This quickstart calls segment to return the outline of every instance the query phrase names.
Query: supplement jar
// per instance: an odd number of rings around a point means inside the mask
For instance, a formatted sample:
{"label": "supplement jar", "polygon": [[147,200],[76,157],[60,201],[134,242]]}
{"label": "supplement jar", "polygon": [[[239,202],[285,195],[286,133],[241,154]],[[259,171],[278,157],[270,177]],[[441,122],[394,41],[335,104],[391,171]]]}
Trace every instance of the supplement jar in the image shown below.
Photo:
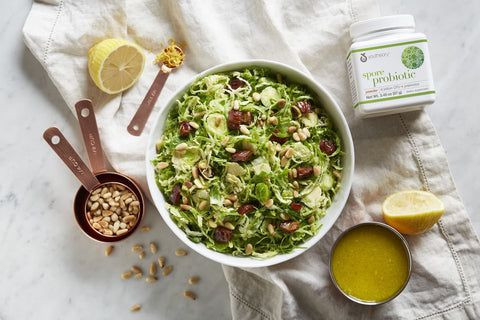
{"label": "supplement jar", "polygon": [[350,26],[350,34],[353,41],[346,59],[354,109],[362,117],[369,117],[378,116],[421,109],[435,101],[435,93],[426,35],[415,31],[415,22],[412,15],[396,15],[376,18],[355,23]]}

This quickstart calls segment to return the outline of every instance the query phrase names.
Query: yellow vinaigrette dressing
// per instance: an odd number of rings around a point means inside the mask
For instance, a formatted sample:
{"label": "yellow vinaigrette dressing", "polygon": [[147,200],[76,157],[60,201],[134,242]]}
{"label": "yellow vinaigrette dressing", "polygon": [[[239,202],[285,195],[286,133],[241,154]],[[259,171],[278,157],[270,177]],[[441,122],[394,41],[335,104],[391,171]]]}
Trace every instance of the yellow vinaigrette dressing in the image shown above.
{"label": "yellow vinaigrette dressing", "polygon": [[338,240],[333,252],[331,260],[331,266],[332,274],[339,288],[347,295],[365,302],[382,302],[394,297],[402,290],[409,278],[410,266],[409,254],[402,240],[391,231],[377,224],[363,224],[348,231]]}

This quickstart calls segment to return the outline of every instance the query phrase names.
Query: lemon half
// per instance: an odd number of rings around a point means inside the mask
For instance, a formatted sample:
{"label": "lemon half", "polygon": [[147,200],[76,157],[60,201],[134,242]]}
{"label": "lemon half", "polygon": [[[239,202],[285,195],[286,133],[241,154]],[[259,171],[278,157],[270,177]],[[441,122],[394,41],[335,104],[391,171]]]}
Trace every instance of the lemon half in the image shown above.
{"label": "lemon half", "polygon": [[88,53],[88,68],[90,76],[99,89],[109,94],[114,94],[122,92],[131,87],[139,78],[143,71],[145,63],[145,55],[142,49],[137,45],[129,41],[121,39],[105,39],[91,48]]}
{"label": "lemon half", "polygon": [[382,205],[382,209],[385,222],[403,234],[413,235],[423,233],[432,227],[441,217],[445,209],[443,202],[430,192],[417,190],[407,190],[394,193],[386,198]]}

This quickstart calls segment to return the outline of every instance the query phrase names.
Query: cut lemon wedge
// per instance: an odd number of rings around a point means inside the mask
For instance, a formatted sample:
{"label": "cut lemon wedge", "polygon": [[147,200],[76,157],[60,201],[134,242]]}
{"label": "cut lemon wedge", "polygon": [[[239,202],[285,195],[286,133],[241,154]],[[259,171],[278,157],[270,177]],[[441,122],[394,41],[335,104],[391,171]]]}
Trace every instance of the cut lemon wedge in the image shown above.
{"label": "cut lemon wedge", "polygon": [[382,209],[385,222],[403,234],[413,235],[423,233],[432,227],[441,217],[445,209],[443,202],[430,192],[417,190],[407,190],[394,193],[386,198],[382,205]]}
{"label": "cut lemon wedge", "polygon": [[122,92],[131,87],[139,78],[143,71],[145,63],[145,55],[143,51],[138,45],[123,39],[105,39],[91,48],[88,53],[88,67],[90,76],[99,89],[109,94],[114,94]]}

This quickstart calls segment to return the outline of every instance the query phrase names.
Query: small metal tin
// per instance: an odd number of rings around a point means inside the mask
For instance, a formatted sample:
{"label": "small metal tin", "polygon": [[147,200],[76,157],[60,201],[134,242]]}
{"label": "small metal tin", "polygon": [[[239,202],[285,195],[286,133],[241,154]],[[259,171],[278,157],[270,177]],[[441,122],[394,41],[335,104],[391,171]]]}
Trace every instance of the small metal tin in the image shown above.
{"label": "small metal tin", "polygon": [[[411,252],[408,245],[407,241],[405,239],[398,231],[386,224],[378,222],[365,222],[353,226],[343,231],[337,239],[332,247],[329,258],[329,271],[331,279],[335,286],[345,297],[354,302],[364,305],[378,305],[386,303],[392,300],[400,294],[404,289],[408,283],[411,275],[412,265],[412,261]],[[400,239],[407,254],[408,264],[408,276],[403,285],[397,293],[386,300],[382,301],[366,301],[349,295],[343,291],[337,283],[333,274],[332,265],[332,257],[336,247],[340,240],[348,233],[354,229],[367,225],[372,225],[379,226],[391,232],[396,238]]]}

